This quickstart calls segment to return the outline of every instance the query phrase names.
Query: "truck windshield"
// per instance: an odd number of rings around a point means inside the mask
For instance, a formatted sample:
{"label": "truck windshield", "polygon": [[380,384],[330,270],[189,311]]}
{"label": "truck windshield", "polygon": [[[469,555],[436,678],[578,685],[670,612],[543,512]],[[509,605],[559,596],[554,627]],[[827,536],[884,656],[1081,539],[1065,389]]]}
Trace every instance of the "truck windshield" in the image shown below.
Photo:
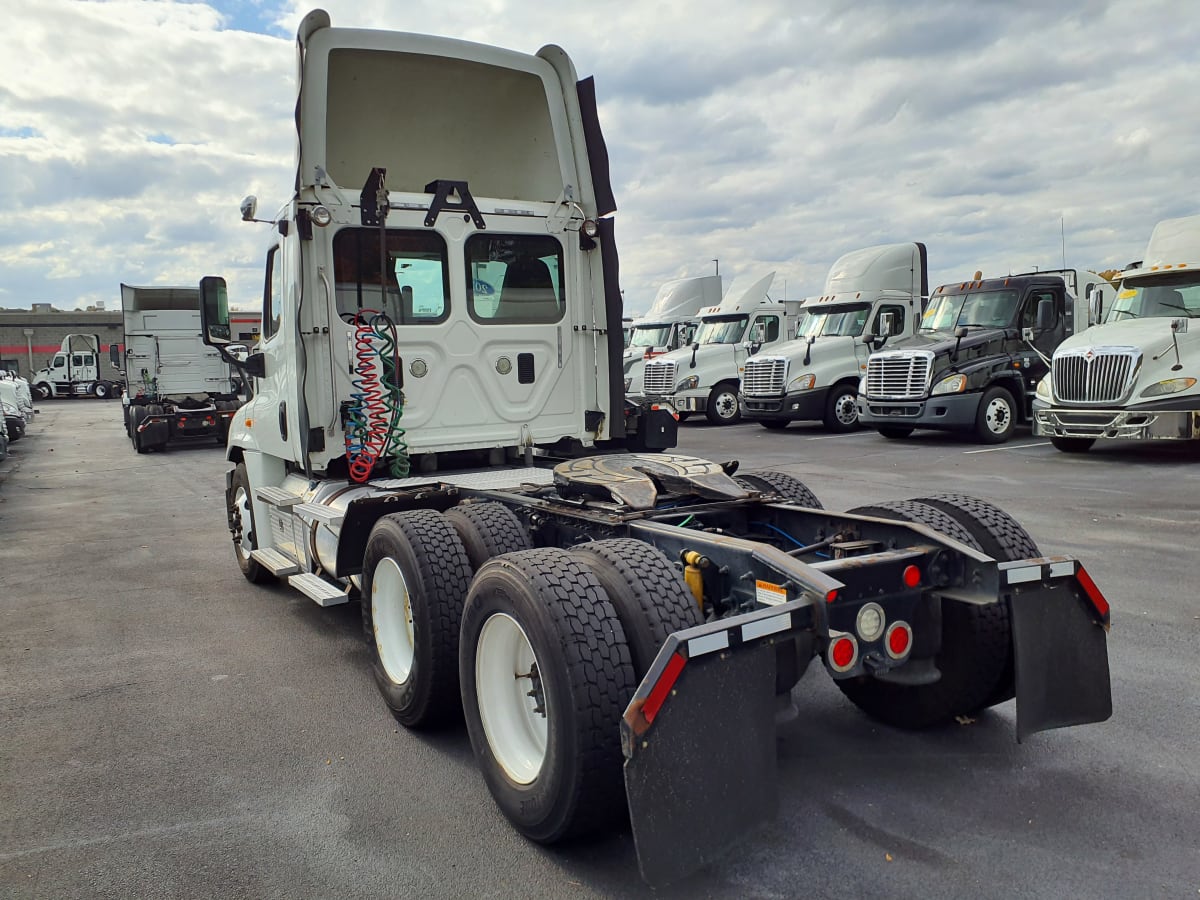
{"label": "truck windshield", "polygon": [[815,333],[821,336],[857,336],[862,334],[867,321],[870,309],[869,304],[838,305],[824,310],[824,315],[819,330]]}
{"label": "truck windshield", "polygon": [[1117,295],[1105,318],[1105,322],[1116,322],[1131,318],[1157,318],[1200,317],[1200,274],[1183,272],[1150,277],[1136,282],[1126,282]]}
{"label": "truck windshield", "polygon": [[733,344],[741,340],[745,332],[748,320],[748,316],[724,316],[706,318],[700,324],[695,337],[695,342],[701,344]]}
{"label": "truck windshield", "polygon": [[922,317],[920,332],[952,331],[959,327],[1005,327],[1013,322],[1019,297],[1017,290],[983,291],[964,294],[946,294],[934,297]]}
{"label": "truck windshield", "polygon": [[667,346],[671,330],[671,325],[665,324],[663,325],[641,325],[634,328],[629,346],[638,347],[652,347]]}

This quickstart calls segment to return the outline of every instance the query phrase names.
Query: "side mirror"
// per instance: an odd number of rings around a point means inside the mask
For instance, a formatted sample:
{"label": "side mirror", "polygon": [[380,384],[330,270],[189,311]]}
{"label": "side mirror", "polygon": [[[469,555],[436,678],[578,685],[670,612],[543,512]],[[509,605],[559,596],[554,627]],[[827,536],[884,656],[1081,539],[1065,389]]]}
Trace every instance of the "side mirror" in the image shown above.
{"label": "side mirror", "polygon": [[219,348],[230,344],[231,336],[226,284],[224,278],[219,276],[206,276],[200,281],[202,338],[205,344]]}
{"label": "side mirror", "polygon": [[751,342],[755,344],[760,344],[765,342],[766,336],[766,324],[760,321],[755,323],[751,333]]}
{"label": "side mirror", "polygon": [[1101,286],[1097,285],[1092,290],[1089,300],[1089,324],[1096,324],[1102,321],[1104,312],[1104,303],[1105,291]]}
{"label": "side mirror", "polygon": [[895,313],[890,311],[880,313],[878,321],[878,330],[881,335],[886,337],[898,333],[898,323]]}
{"label": "side mirror", "polygon": [[109,354],[110,358],[110,364],[113,368],[118,369],[120,368],[120,349],[118,345],[114,344],[110,344]]}
{"label": "side mirror", "polygon": [[969,334],[969,330],[964,326],[960,326],[954,330],[954,335],[957,339],[961,339],[965,337]]}
{"label": "side mirror", "polygon": [[866,345],[871,345],[875,343],[878,338],[874,333],[867,332],[860,336],[860,342]]}
{"label": "side mirror", "polygon": [[257,205],[257,198],[253,195],[249,195],[241,201],[240,210],[243,221],[255,221]]}
{"label": "side mirror", "polygon": [[244,344],[229,344],[223,348],[227,354],[232,357],[238,362],[243,362],[249,357],[249,350]]}
{"label": "side mirror", "polygon": [[1056,319],[1053,299],[1049,297],[1044,297],[1039,300],[1036,315],[1036,331],[1044,333],[1053,329]]}

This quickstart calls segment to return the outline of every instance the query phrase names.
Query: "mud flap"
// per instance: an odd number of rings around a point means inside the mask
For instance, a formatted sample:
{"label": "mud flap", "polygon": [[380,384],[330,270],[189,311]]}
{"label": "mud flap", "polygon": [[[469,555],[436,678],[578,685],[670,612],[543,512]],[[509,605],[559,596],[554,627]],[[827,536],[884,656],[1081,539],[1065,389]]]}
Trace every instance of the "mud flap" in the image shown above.
{"label": "mud flap", "polygon": [[1112,714],[1111,686],[1106,640],[1109,617],[1109,606],[1077,560],[1027,560],[1000,565],[1002,578],[1009,591],[1016,686],[1018,741],[1043,730],[1106,721]]}
{"label": "mud flap", "polygon": [[794,603],[683,631],[668,638],[626,712],[622,727],[626,785],[632,829],[642,876],[652,886],[668,885],[721,857],[727,845],[777,813],[776,688],[776,644],[811,623],[811,610]]}

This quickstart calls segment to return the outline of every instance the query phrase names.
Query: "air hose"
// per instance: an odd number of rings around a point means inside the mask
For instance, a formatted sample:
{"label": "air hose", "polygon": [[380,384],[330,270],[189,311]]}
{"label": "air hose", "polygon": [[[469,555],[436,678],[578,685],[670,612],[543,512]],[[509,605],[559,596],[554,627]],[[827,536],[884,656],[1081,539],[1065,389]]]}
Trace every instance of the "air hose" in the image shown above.
{"label": "air hose", "polygon": [[351,399],[346,408],[345,439],[350,478],[359,484],[369,480],[379,459],[390,456],[389,470],[393,477],[406,477],[411,469],[403,429],[399,424],[403,409],[401,362],[395,326],[389,317],[379,311],[364,309],[354,319],[354,364]]}

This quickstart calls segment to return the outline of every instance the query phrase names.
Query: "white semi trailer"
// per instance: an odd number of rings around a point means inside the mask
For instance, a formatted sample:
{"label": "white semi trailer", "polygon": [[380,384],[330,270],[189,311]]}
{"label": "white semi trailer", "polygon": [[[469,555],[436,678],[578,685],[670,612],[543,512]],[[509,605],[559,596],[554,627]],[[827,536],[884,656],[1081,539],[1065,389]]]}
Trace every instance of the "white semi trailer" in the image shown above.
{"label": "white semi trailer", "polygon": [[1094,294],[1092,308],[1102,323],[1063,341],[1054,352],[1050,372],[1039,382],[1034,403],[1034,433],[1049,438],[1058,450],[1070,453],[1087,452],[1097,441],[1158,440],[1200,440],[1200,302],[1200,215],[1161,221],[1153,231],[1143,259],[1123,272],[1114,298],[1108,303],[1109,288]]}
{"label": "white semi trailer", "polygon": [[890,337],[915,335],[929,290],[926,247],[919,243],[901,243],[864,248],[844,254],[831,266],[822,295],[803,301],[803,318],[794,340],[782,344],[769,353],[760,353],[747,360],[742,375],[739,399],[743,418],[754,420],[769,429],[780,429],[797,420],[821,420],[830,432],[850,431],[858,425],[857,389],[871,351],[883,348]]}
{"label": "white semi trailer", "polygon": [[121,284],[125,352],[120,364],[127,384],[122,396],[124,424],[137,453],[166,449],[169,443],[214,438],[224,446],[230,419],[240,402],[232,384],[230,365],[202,340],[199,291],[195,286],[136,286]]}
{"label": "white semi trailer", "polygon": [[[376,685],[397,720],[414,729],[464,718],[477,761],[496,803],[520,832],[545,844],[607,827],[629,815],[643,876],[665,883],[705,863],[775,809],[775,713],[811,662],[826,669],[849,698],[874,717],[911,728],[949,721],[1017,694],[1018,735],[1108,718],[1111,708],[1105,633],[1108,603],[1073,558],[1043,558],[1024,530],[993,506],[956,495],[872,506],[855,513],[828,512],[796,477],[776,471],[746,472],[687,456],[627,452],[671,443],[675,419],[669,409],[628,405],[621,380],[621,304],[611,190],[592,81],[579,81],[565,52],[550,45],[533,56],[436,37],[335,28],[321,10],[301,22],[296,191],[271,223],[262,342],[241,364],[258,389],[233,418],[228,442],[227,515],[237,563],[252,582],[277,580],[323,604],[359,602]],[[201,281],[205,338],[222,349],[231,343],[224,281]]]}

